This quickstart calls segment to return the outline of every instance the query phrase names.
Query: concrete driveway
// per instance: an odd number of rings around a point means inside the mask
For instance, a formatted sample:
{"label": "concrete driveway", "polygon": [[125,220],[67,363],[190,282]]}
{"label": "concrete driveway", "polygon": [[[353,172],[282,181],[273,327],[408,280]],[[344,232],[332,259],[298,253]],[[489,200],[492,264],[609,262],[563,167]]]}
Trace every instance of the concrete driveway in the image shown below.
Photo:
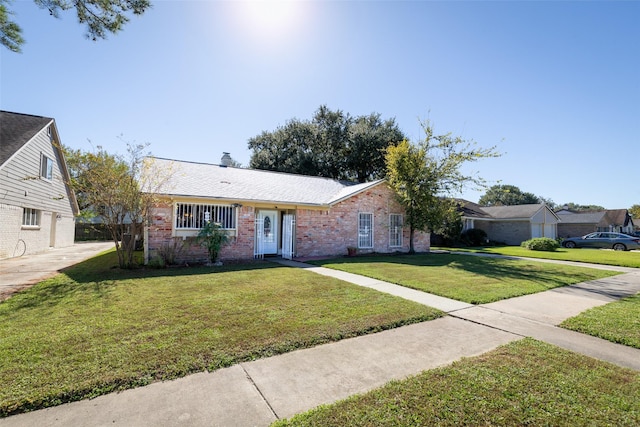
{"label": "concrete driveway", "polygon": [[42,253],[0,260],[0,301],[5,300],[15,293],[20,291],[57,274],[63,269],[83,261],[113,247],[114,242],[88,242],[86,243],[77,243],[70,247],[51,249]]}

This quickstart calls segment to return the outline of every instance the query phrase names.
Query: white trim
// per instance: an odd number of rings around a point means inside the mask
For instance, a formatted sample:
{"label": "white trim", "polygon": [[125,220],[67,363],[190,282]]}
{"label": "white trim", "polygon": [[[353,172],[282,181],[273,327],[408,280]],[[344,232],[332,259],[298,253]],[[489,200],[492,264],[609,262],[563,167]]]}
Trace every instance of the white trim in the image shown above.
{"label": "white trim", "polygon": [[[358,230],[358,238],[357,242],[360,249],[370,249],[374,248],[375,244],[374,233],[374,214],[371,212],[358,212],[358,220],[357,224]],[[361,233],[361,215],[366,215],[370,216],[370,230],[365,225],[364,233]],[[370,240],[370,245],[368,246],[363,245],[363,239],[367,239]]]}
{"label": "white trim", "polygon": [[[39,175],[42,180],[49,182],[53,182],[54,168],[54,160],[47,155],[43,151],[40,154],[40,160]],[[50,171],[50,178],[48,175]],[[43,175],[44,172],[47,176]],[[46,166],[46,171],[44,170]],[[47,166],[50,164],[50,167]],[[48,162],[44,160],[48,160]]]}
{"label": "white trim", "polygon": [[[394,248],[403,247],[403,221],[404,219],[402,214],[396,213],[389,213],[389,247]],[[399,217],[400,221],[398,222],[401,224],[395,224],[395,230],[392,229],[392,219],[391,221],[392,216]]]}

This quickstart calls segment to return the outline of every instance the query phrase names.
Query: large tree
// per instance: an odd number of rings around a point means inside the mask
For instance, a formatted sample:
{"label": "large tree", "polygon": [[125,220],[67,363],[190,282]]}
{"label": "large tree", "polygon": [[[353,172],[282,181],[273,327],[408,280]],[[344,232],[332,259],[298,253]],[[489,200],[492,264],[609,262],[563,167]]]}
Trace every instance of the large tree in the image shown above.
{"label": "large tree", "polygon": [[529,192],[523,192],[518,187],[511,185],[494,185],[488,189],[486,193],[479,199],[478,204],[482,206],[505,206],[510,205],[533,204],[541,203],[541,198]]}
{"label": "large tree", "polygon": [[578,204],[571,202],[565,204],[559,205],[562,209],[566,209],[575,212],[594,212],[607,210],[603,206],[597,205],[584,205]]}
{"label": "large tree", "polygon": [[[141,236],[159,189],[164,185],[171,175],[171,171],[162,171],[153,168],[153,159],[144,157],[143,152],[147,145],[128,145],[128,157],[111,154],[99,147],[94,151],[71,150],[66,148],[66,155],[71,177],[70,185],[76,194],[85,211],[91,215],[100,217],[110,234],[115,246],[121,268],[131,268],[134,264],[135,235]],[[147,173],[152,167],[154,173]],[[132,238],[126,239],[126,234]]]}
{"label": "large tree", "polygon": [[[86,36],[92,40],[105,39],[108,33],[118,33],[130,19],[130,15],[141,15],[152,6],[150,0],[34,0],[35,4],[42,9],[47,10],[50,15],[58,18],[61,12],[74,9],[80,24],[86,24]],[[0,0],[0,43],[13,52],[21,52],[21,48],[24,43],[20,26],[12,20],[13,12],[6,7],[12,0]]]}
{"label": "large tree", "polygon": [[438,232],[451,223],[459,216],[456,203],[450,196],[461,191],[468,184],[483,185],[484,181],[476,175],[466,175],[460,170],[463,164],[485,158],[499,156],[495,148],[477,148],[475,142],[452,136],[453,134],[435,135],[431,123],[427,121],[421,123],[425,134],[424,140],[416,145],[410,143],[406,140],[396,146],[389,146],[386,151],[386,161],[387,179],[405,210],[407,222],[410,229],[410,252],[414,253],[414,231]]}
{"label": "large tree", "polygon": [[383,177],[385,168],[384,154],[387,147],[398,143],[403,140],[404,136],[393,119],[382,120],[379,114],[373,113],[367,116],[353,117],[339,110],[333,111],[323,105],[316,112],[312,120],[304,121],[293,119],[270,133],[265,131],[249,140],[248,146],[252,151],[250,163],[251,168],[318,176],[362,182]]}
{"label": "large tree", "polygon": [[637,227],[640,227],[640,204],[634,204],[628,209],[630,214],[631,214],[632,218],[636,220],[633,224]]}

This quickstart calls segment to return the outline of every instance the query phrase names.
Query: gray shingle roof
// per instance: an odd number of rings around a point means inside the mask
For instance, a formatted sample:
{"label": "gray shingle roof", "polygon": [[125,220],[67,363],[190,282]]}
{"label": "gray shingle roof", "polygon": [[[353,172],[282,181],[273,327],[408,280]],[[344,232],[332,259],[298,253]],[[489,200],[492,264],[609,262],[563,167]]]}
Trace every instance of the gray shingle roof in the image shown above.
{"label": "gray shingle roof", "polygon": [[485,212],[481,206],[475,203],[462,199],[455,199],[459,206],[459,210],[463,216],[470,218],[490,218],[489,214]]}
{"label": "gray shingle roof", "polygon": [[210,164],[173,160],[152,157],[153,168],[170,171],[171,178],[160,192],[173,196],[194,197],[228,201],[262,202],[317,206],[329,206],[385,181],[381,180],[361,184],[344,182],[326,178],[250,169],[236,168]]}
{"label": "gray shingle roof", "polygon": [[506,219],[529,218],[535,215],[538,211],[544,207],[544,204],[525,204],[521,205],[496,206],[486,207],[481,207],[481,209],[495,219]]}
{"label": "gray shingle roof", "polygon": [[601,211],[597,212],[573,213],[566,213],[559,215],[562,223],[565,224],[597,224],[601,221],[605,214],[605,211]]}
{"label": "gray shingle roof", "polygon": [[0,111],[0,166],[2,165],[49,123],[53,121],[52,118],[16,113],[5,111]]}

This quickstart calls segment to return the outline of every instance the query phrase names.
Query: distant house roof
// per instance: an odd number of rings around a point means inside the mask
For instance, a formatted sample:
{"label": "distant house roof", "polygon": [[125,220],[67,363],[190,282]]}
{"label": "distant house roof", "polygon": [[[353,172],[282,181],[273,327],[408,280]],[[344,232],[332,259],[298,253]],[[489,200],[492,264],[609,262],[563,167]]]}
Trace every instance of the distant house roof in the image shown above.
{"label": "distant house roof", "polygon": [[325,178],[251,169],[228,167],[218,165],[150,157],[153,169],[170,171],[170,178],[161,191],[164,195],[201,198],[224,201],[261,202],[328,207],[384,182],[380,180],[366,183],[354,183]]}
{"label": "distant house roof", "polygon": [[569,224],[595,224],[598,226],[604,227],[612,225],[619,226],[627,226],[634,223],[627,209],[613,209],[609,210],[592,212],[573,212],[565,210],[557,212],[557,213],[561,218],[562,223]]}
{"label": "distant house roof", "polygon": [[495,219],[527,219],[532,217],[547,205],[543,203],[539,204],[530,204],[516,205],[500,206],[482,207],[481,209]]}
{"label": "distant house roof", "polygon": [[609,223],[613,225],[622,226],[627,226],[631,223],[633,226],[633,221],[627,209],[616,209],[610,210],[605,211],[605,216]]}
{"label": "distant house roof", "polygon": [[481,206],[475,203],[462,199],[456,199],[457,204],[458,203],[460,211],[464,217],[473,218],[490,218],[489,214],[485,212]]}
{"label": "distant house roof", "polygon": [[537,204],[510,205],[485,207],[469,201],[458,199],[461,209],[463,217],[492,220],[506,220],[527,219],[531,218],[542,209],[546,207],[553,213],[544,203]]}
{"label": "distant house roof", "polygon": [[599,211],[597,212],[571,213],[559,213],[562,223],[569,224],[597,224],[601,221],[605,214],[605,211]]}
{"label": "distant house roof", "polygon": [[4,164],[29,141],[46,126],[54,120],[51,118],[4,111],[0,111],[0,165]]}

